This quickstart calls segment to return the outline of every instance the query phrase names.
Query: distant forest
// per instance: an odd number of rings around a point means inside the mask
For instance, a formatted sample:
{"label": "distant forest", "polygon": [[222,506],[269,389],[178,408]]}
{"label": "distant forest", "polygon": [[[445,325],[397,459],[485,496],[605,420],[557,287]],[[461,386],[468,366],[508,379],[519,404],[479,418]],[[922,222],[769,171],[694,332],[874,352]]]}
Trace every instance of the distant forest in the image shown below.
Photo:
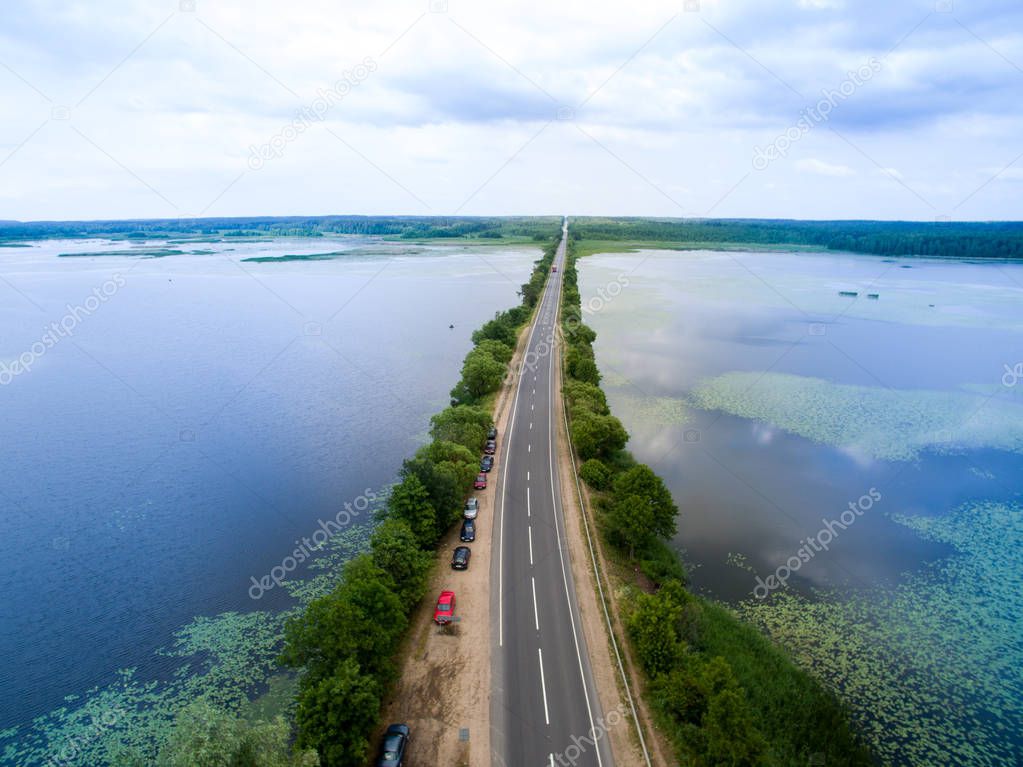
{"label": "distant forest", "polygon": [[83,238],[142,239],[202,236],[207,237],[238,237],[283,236],[316,237],[334,234],[381,235],[407,239],[461,238],[480,239],[527,238],[547,242],[556,234],[562,217],[426,217],[404,216],[354,216],[215,218],[101,221],[72,221],[20,222],[0,221],[0,242],[49,238]]}
{"label": "distant forest", "polygon": [[[800,246],[893,256],[925,255],[943,257],[1013,259],[1023,258],[1023,222],[806,221],[773,219],[689,219],[574,217],[570,232],[575,239],[676,244],[683,247],[725,245]],[[377,235],[412,240],[446,238],[474,240],[527,239],[546,242],[556,233],[561,217],[428,217],[406,216],[324,216],[316,217],[259,217],[70,222],[0,222],[0,245],[26,240],[52,238],[89,238],[138,239],[194,237],[326,236],[336,234]]]}
{"label": "distant forest", "polygon": [[686,219],[606,218],[583,217],[572,220],[571,234],[578,239],[677,243],[681,245],[718,243],[813,246],[825,249],[894,256],[910,256],[917,255],[965,258],[1023,258],[1023,222],[926,222],[874,221],[813,221],[758,219]]}

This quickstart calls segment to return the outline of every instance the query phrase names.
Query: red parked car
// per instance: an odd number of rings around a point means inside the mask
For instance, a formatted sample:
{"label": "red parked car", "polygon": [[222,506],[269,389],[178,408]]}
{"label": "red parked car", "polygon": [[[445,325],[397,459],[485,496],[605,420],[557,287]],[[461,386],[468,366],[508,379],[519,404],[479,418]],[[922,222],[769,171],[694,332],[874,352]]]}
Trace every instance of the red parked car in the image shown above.
{"label": "red parked car", "polygon": [[440,625],[449,623],[453,620],[455,608],[455,592],[448,590],[444,590],[439,596],[434,615],[434,622]]}
{"label": "red parked car", "polygon": [[474,489],[481,490],[487,487],[487,473],[479,473],[476,478],[474,482]]}

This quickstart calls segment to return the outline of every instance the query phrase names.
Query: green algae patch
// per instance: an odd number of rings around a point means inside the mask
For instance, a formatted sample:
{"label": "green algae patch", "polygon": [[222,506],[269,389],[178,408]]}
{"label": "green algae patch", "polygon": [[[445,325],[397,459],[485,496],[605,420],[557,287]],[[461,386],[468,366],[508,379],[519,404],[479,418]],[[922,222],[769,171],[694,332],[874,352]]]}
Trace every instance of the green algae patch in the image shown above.
{"label": "green algae patch", "polygon": [[1023,609],[1023,505],[984,502],[968,504],[943,517],[892,516],[927,539],[951,544],[956,553],[914,573],[892,588],[877,587],[845,597],[826,592],[814,600],[783,592],[764,602],[750,601],[741,604],[740,613],[788,649],[796,660],[842,698],[876,753],[887,763],[916,765],[961,764],[988,766],[1012,764],[1023,724],[1023,640],[1017,620]]}
{"label": "green algae patch", "polygon": [[[309,565],[307,576],[284,581],[282,586],[299,604],[286,611],[229,612],[213,616],[198,616],[174,634],[172,644],[155,653],[177,665],[164,681],[141,681],[135,669],[121,669],[112,684],[94,687],[83,694],[66,698],[65,705],[35,719],[30,725],[0,731],[0,764],[35,764],[100,765],[151,763],[161,744],[167,740],[179,711],[199,698],[228,711],[253,717],[268,707],[279,713],[289,713],[293,704],[294,674],[283,673],[278,663],[286,621],[312,599],[329,592],[337,585],[343,563],[367,550],[372,525],[358,525],[331,536]],[[249,700],[259,694],[255,704]]]}
{"label": "green algae patch", "polygon": [[900,390],[832,383],[823,379],[778,373],[733,372],[702,381],[691,393],[694,406],[768,423],[816,442],[830,445],[870,458],[888,460],[911,460],[927,449],[941,454],[985,447],[1023,453],[1023,406],[964,391]]}
{"label": "green algae patch", "polygon": [[614,403],[614,411],[635,428],[660,428],[688,423],[690,416],[690,410],[685,401],[678,398],[631,394],[627,391],[615,392]]}

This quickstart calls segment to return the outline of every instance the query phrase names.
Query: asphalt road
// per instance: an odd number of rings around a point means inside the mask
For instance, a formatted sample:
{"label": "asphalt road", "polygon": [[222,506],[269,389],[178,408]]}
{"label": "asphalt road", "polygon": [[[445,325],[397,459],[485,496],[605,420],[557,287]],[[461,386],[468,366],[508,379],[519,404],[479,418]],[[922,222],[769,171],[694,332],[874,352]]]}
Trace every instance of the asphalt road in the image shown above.
{"label": "asphalt road", "polygon": [[569,558],[556,465],[557,415],[553,412],[554,380],[550,350],[555,328],[562,283],[566,237],[554,259],[559,272],[551,274],[533,326],[515,392],[507,433],[498,435],[501,464],[495,517],[496,551],[491,563],[493,688],[491,706],[493,764],[514,767],[549,767],[555,765],[610,767],[613,763],[605,735],[594,745],[588,741],[601,716],[578,609]]}

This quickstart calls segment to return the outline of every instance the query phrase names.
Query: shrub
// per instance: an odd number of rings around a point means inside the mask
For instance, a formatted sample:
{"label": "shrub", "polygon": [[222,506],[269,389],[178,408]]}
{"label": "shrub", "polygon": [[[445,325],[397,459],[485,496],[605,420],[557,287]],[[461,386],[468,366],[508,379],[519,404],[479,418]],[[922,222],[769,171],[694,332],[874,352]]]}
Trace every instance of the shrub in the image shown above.
{"label": "shrub", "polygon": [[282,716],[271,721],[247,722],[201,698],[188,705],[176,715],[173,729],[168,739],[160,749],[155,762],[156,767],[219,767],[224,764],[251,767],[316,767],[320,763],[314,750],[292,753],[290,746],[290,727]]}
{"label": "shrub", "polygon": [[639,495],[626,495],[615,500],[606,517],[606,528],[609,538],[614,545],[629,550],[629,558],[634,558],[636,550],[644,550],[654,541],[653,524],[653,512],[649,504]]}
{"label": "shrub", "polygon": [[637,598],[634,611],[628,616],[626,625],[634,644],[638,660],[648,675],[652,678],[669,671],[674,667],[683,651],[679,636],[679,628],[683,607],[658,593],[653,595],[642,594]]}
{"label": "shrub", "polygon": [[607,457],[624,448],[628,435],[621,423],[616,417],[608,415],[594,415],[578,409],[573,412],[570,432],[572,441],[583,460],[600,457]]}
{"label": "shrub", "polygon": [[392,488],[388,501],[388,509],[390,514],[406,523],[413,532],[420,547],[425,549],[435,545],[437,538],[437,514],[431,503],[431,495],[417,473],[408,471],[402,481]]}
{"label": "shrub", "polygon": [[486,434],[492,420],[490,414],[484,409],[469,405],[459,405],[445,409],[431,418],[431,425],[430,434],[433,439],[454,442],[474,451],[480,448],[486,438]]}
{"label": "shrub", "polygon": [[678,509],[662,479],[646,464],[639,464],[616,476],[614,483],[614,492],[617,497],[632,495],[639,496],[649,504],[652,512],[652,532],[663,538],[670,538],[676,534],[676,520]]}
{"label": "shrub", "polygon": [[483,348],[476,347],[467,354],[463,363],[461,385],[455,387],[452,391],[452,399],[463,401],[457,394],[464,390],[473,403],[483,396],[499,388],[504,378],[507,366]]}
{"label": "shrub", "polygon": [[673,580],[683,583],[687,582],[685,570],[677,555],[668,545],[661,541],[656,541],[644,551],[639,563],[641,570],[654,584],[659,586]]}
{"label": "shrub", "polygon": [[595,414],[602,415],[609,414],[606,398],[599,386],[587,382],[569,379],[565,382],[564,391],[570,408],[584,408]]}
{"label": "shrub", "polygon": [[598,459],[593,458],[586,461],[580,466],[579,471],[580,476],[587,485],[597,490],[606,490],[610,485],[612,474],[611,470],[602,462]]}
{"label": "shrub", "polygon": [[300,688],[298,709],[296,716],[299,727],[298,745],[317,749],[324,767],[362,767],[369,753],[368,736],[376,721],[381,701],[381,686],[373,677],[362,673],[355,659],[349,658],[340,663],[330,675],[319,677],[304,677]]}
{"label": "shrub", "polygon": [[600,384],[600,375],[593,357],[590,347],[574,344],[569,344],[565,356],[565,363],[568,375],[572,378],[596,385]]}

